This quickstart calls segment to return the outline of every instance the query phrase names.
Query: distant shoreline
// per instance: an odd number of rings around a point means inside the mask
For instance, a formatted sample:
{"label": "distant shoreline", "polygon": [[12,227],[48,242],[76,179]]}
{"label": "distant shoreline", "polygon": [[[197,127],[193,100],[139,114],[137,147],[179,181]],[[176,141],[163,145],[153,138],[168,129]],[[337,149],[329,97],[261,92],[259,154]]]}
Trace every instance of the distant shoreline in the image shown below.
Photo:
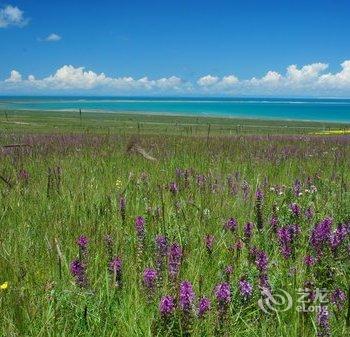
{"label": "distant shoreline", "polygon": [[203,98],[161,97],[114,97],[87,97],[79,96],[70,98],[61,96],[62,97],[0,97],[0,110],[44,111],[61,112],[68,112],[81,110],[85,113],[127,114],[132,115],[177,116],[181,116],[234,119],[297,122],[313,122],[350,124],[350,100],[338,99],[308,99],[286,98],[221,98],[207,97]]}
{"label": "distant shoreline", "polygon": [[[112,114],[125,115],[130,115],[136,117],[139,115],[142,116],[171,117],[184,118],[189,117],[187,118],[214,119],[224,119],[244,121],[254,121],[275,122],[298,123],[337,124],[350,125],[350,121],[336,120],[326,120],[282,118],[272,117],[253,116],[235,115],[226,115],[211,113],[201,113],[203,114],[187,112],[185,113],[151,111],[131,110],[123,111],[119,110],[89,109],[81,109],[82,113],[87,114],[97,114],[99,115],[104,114],[108,115]],[[52,109],[48,110],[44,109],[3,109],[0,104],[0,112],[3,113],[6,111],[11,112],[28,112],[39,113],[37,112],[46,113],[63,113],[74,112],[79,113],[79,108],[75,109]]]}
{"label": "distant shoreline", "polygon": [[[137,120],[141,120],[145,118],[163,119],[166,124],[170,119],[175,119],[185,125],[197,124],[198,123],[186,123],[186,121],[202,121],[198,124],[214,124],[216,120],[219,124],[225,124],[225,120],[229,123],[234,122],[242,125],[246,123],[251,124],[261,123],[263,128],[273,125],[286,126],[292,126],[296,128],[298,124],[302,128],[310,128],[312,129],[315,124],[319,128],[322,124],[326,127],[340,127],[346,129],[350,128],[350,122],[330,120],[316,120],[294,119],[271,118],[236,116],[231,116],[210,114],[200,115],[194,113],[178,114],[171,112],[134,111],[113,111],[86,109],[81,109],[83,117],[85,116],[89,118],[98,117],[104,117],[109,118],[114,116],[127,118],[132,117]],[[32,115],[43,114],[49,117],[49,113],[53,115],[52,117],[58,117],[54,114],[64,114],[65,117],[79,117],[79,109],[62,109],[58,110],[28,109],[2,109],[0,105],[0,115],[4,115],[5,111],[9,113],[9,117],[12,113],[19,114],[27,114]],[[74,115],[70,114],[74,112]],[[144,123],[148,122],[142,121]]]}

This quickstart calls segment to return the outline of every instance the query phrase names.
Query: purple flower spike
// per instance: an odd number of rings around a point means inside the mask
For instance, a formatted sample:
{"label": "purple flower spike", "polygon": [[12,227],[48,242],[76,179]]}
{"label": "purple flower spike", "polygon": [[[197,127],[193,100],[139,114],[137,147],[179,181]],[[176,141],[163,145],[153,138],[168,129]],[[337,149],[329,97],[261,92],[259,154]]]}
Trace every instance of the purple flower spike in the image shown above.
{"label": "purple flower spike", "polygon": [[251,238],[253,234],[253,232],[254,224],[252,222],[248,222],[244,227],[244,236],[247,241],[249,241]]}
{"label": "purple flower spike", "polygon": [[79,275],[84,271],[84,267],[80,260],[76,260],[78,259],[71,261],[70,268],[71,273],[73,276],[77,276]]}
{"label": "purple flower spike", "polygon": [[146,288],[150,290],[152,290],[155,288],[157,276],[157,271],[154,269],[150,268],[146,268],[143,273],[143,282]]}
{"label": "purple flower spike", "polygon": [[144,237],[145,233],[145,221],[143,217],[141,216],[137,216],[135,220],[135,228],[138,236],[141,241]]}
{"label": "purple flower spike", "polygon": [[345,292],[343,292],[340,288],[336,288],[331,294],[331,303],[335,304],[339,310],[340,309],[343,307],[343,306],[345,302],[347,297],[346,296]]}
{"label": "purple flower spike", "polygon": [[81,235],[77,240],[76,242],[79,247],[83,249],[86,249],[88,244],[88,240],[89,241],[87,237],[83,235]]}
{"label": "purple flower spike", "polygon": [[256,254],[256,258],[255,262],[256,266],[260,272],[266,272],[268,264],[268,258],[267,254],[263,251],[258,251]]}
{"label": "purple flower spike", "polygon": [[292,255],[292,244],[293,242],[300,233],[300,227],[297,225],[288,225],[283,227],[282,227],[277,230],[277,235],[279,240],[282,256],[287,259]]}
{"label": "purple flower spike", "polygon": [[256,192],[256,199],[255,204],[256,218],[257,228],[260,230],[262,230],[264,226],[263,219],[263,198],[264,196],[262,190],[258,189]]}
{"label": "purple flower spike", "polygon": [[330,218],[325,218],[313,228],[310,239],[310,243],[313,248],[319,253],[322,249],[323,245],[329,242],[331,236],[332,224],[332,219]]}
{"label": "purple flower spike", "polygon": [[112,272],[117,273],[121,271],[122,267],[122,259],[120,257],[116,257],[110,262],[109,266],[109,270]]}
{"label": "purple flower spike", "polygon": [[232,232],[234,232],[236,230],[237,226],[237,221],[233,218],[231,218],[226,222],[225,227],[226,229]]}
{"label": "purple flower spike", "polygon": [[170,276],[173,280],[177,278],[180,268],[182,256],[182,250],[181,246],[176,243],[173,243],[170,247],[168,255],[168,264],[169,272]]}
{"label": "purple flower spike", "polygon": [[159,274],[159,281],[163,280],[162,279],[162,272],[164,268],[168,247],[167,239],[166,237],[162,235],[158,235],[155,239],[156,257],[156,268]]}
{"label": "purple flower spike", "polygon": [[204,297],[199,300],[198,311],[198,317],[202,318],[210,309],[211,307],[211,303],[209,299],[205,297]]}
{"label": "purple flower spike", "polygon": [[246,280],[245,279],[241,279],[239,282],[239,289],[240,293],[244,300],[245,300],[249,299],[252,295],[253,289],[252,285]]}
{"label": "purple flower spike", "polygon": [[276,231],[278,227],[279,220],[277,216],[278,215],[272,215],[271,219],[270,220],[270,224],[273,230]]}
{"label": "purple flower spike", "polygon": [[306,257],[305,255],[304,262],[307,267],[311,267],[312,266],[316,263],[316,259],[312,256],[311,255],[307,255]]}
{"label": "purple flower spike", "polygon": [[271,291],[271,286],[269,280],[268,275],[264,273],[261,273],[259,276],[259,284],[261,288],[266,289],[270,291]]}
{"label": "purple flower spike", "polygon": [[328,310],[326,306],[322,306],[318,312],[317,315],[318,335],[320,337],[326,337],[330,336],[329,316],[329,314]]}
{"label": "purple flower spike", "polygon": [[349,229],[347,225],[343,224],[340,224],[335,231],[331,234],[330,239],[330,246],[333,251],[336,251],[339,246],[341,245],[348,235],[349,233],[348,234]]}
{"label": "purple flower spike", "polygon": [[262,201],[262,200],[264,196],[263,191],[261,189],[257,189],[256,194],[256,198],[258,201]]}
{"label": "purple flower spike", "polygon": [[301,214],[301,210],[300,206],[296,203],[292,203],[290,206],[290,208],[294,216],[299,217]]}
{"label": "purple flower spike", "polygon": [[189,281],[183,281],[180,285],[180,290],[179,303],[181,310],[188,313],[192,310],[194,299],[195,301],[195,294],[192,285]]}
{"label": "purple flower spike", "polygon": [[70,270],[72,275],[75,279],[76,284],[81,287],[83,287],[87,286],[86,268],[85,264],[81,261],[77,259],[75,260],[73,260],[70,265]]}
{"label": "purple flower spike", "polygon": [[174,300],[172,297],[167,295],[167,296],[162,297],[159,304],[159,310],[162,317],[168,317],[173,313],[175,309]]}
{"label": "purple flower spike", "polygon": [[215,289],[215,295],[219,305],[228,305],[231,299],[231,292],[230,285],[227,283],[220,283],[222,284],[218,284]]}
{"label": "purple flower spike", "polygon": [[308,207],[305,211],[305,217],[309,220],[313,218],[314,214],[314,210],[310,207]]}
{"label": "purple flower spike", "polygon": [[169,189],[172,194],[175,195],[178,193],[178,187],[176,183],[177,182],[173,182],[171,183],[170,184]]}
{"label": "purple flower spike", "polygon": [[227,267],[226,265],[224,272],[226,280],[229,281],[230,278],[233,272],[233,268],[232,265],[228,265]]}
{"label": "purple flower spike", "polygon": [[157,251],[163,256],[165,256],[167,252],[168,245],[167,244],[167,238],[165,236],[159,235],[157,236],[156,237],[155,242]]}

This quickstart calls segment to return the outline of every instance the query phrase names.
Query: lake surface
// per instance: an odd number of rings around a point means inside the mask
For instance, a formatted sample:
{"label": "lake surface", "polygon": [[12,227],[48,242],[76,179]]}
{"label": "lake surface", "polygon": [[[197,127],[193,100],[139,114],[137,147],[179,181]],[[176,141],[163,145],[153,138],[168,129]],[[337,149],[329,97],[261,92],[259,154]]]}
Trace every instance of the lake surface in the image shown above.
{"label": "lake surface", "polygon": [[5,109],[12,110],[16,109],[27,110],[76,111],[80,109],[84,111],[123,112],[152,113],[160,114],[202,116],[214,116],[267,119],[294,120],[328,121],[350,123],[350,99],[301,99],[279,98],[193,98],[119,97],[16,97],[2,96],[0,100],[0,110]]}

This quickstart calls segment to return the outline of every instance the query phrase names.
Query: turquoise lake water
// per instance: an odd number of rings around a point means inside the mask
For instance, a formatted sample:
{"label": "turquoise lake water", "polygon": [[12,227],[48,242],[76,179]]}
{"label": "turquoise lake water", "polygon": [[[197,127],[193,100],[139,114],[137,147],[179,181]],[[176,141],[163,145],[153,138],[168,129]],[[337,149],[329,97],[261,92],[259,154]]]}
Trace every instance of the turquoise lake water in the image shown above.
{"label": "turquoise lake water", "polygon": [[178,115],[207,116],[215,116],[268,119],[299,120],[328,121],[350,123],[350,99],[310,99],[264,98],[187,98],[123,97],[10,97],[0,97],[0,109],[47,110],[72,110],[116,112],[127,112],[150,113]]}

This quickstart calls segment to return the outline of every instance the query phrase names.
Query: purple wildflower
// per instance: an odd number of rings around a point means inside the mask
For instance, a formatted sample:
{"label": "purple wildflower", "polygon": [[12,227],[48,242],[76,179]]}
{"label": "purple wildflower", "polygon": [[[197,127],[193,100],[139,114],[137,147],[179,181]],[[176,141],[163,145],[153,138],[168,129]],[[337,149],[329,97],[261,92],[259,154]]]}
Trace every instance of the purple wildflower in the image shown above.
{"label": "purple wildflower", "polygon": [[167,295],[162,297],[159,304],[159,310],[162,317],[168,317],[174,312],[175,308],[174,300],[171,296]]}
{"label": "purple wildflower", "polygon": [[122,259],[119,257],[115,257],[114,260],[113,258],[109,264],[109,271],[114,274],[114,278],[115,286],[120,288],[122,285]]}
{"label": "purple wildflower", "polygon": [[312,207],[308,207],[305,211],[305,217],[309,220],[313,218],[314,214],[314,209],[313,211]]}
{"label": "purple wildflower", "polygon": [[121,271],[122,265],[122,261],[120,257],[116,257],[110,262],[109,269],[110,271],[116,273]]}
{"label": "purple wildflower", "polygon": [[173,182],[171,183],[170,184],[169,189],[172,194],[175,195],[178,193],[178,187],[176,183],[177,182]]}
{"label": "purple wildflower", "polygon": [[233,268],[232,265],[227,265],[229,266],[226,266],[224,270],[225,278],[227,282],[229,281],[231,276],[233,272]]}
{"label": "purple wildflower", "polygon": [[84,267],[80,260],[76,259],[71,262],[70,267],[71,274],[74,276],[78,276],[80,274],[84,271]]}
{"label": "purple wildflower", "polygon": [[159,274],[159,276],[158,281],[161,282],[162,278],[162,273],[164,266],[168,248],[167,238],[166,237],[162,235],[158,235],[155,239],[156,253],[156,268]]}
{"label": "purple wildflower", "polygon": [[344,304],[346,300],[346,296],[345,292],[343,292],[340,288],[336,288],[331,294],[331,303],[335,304],[339,310],[340,309],[341,309]]}
{"label": "purple wildflower", "polygon": [[267,254],[263,251],[258,251],[256,254],[256,258],[255,262],[256,266],[260,272],[266,272],[268,263],[268,258]]}
{"label": "purple wildflower", "polygon": [[325,218],[314,227],[311,233],[310,239],[310,243],[315,250],[319,253],[321,250],[324,244],[325,244],[330,241],[329,240],[331,235],[332,223],[332,219],[330,218]]}
{"label": "purple wildflower", "polygon": [[76,240],[78,241],[76,241],[78,246],[83,249],[86,249],[88,244],[88,238],[86,236],[82,235]]}
{"label": "purple wildflower", "polygon": [[237,226],[237,222],[234,218],[230,218],[225,224],[225,228],[230,231],[233,232],[236,230]]}
{"label": "purple wildflower", "polygon": [[249,299],[252,295],[253,289],[252,285],[246,280],[245,279],[241,279],[239,282],[239,289],[240,293],[244,300],[245,300]]}
{"label": "purple wildflower", "polygon": [[248,256],[250,261],[255,261],[258,250],[257,247],[254,246],[249,249],[249,254]]}
{"label": "purple wildflower", "polygon": [[238,251],[238,252],[242,250],[244,246],[244,242],[243,241],[239,239],[239,240],[236,241],[234,245],[234,249]]}
{"label": "purple wildflower", "polygon": [[89,241],[87,237],[83,235],[81,235],[77,240],[76,242],[79,247],[79,251],[80,259],[85,260],[86,260],[87,256],[87,251],[88,241]]}
{"label": "purple wildflower", "polygon": [[328,310],[326,306],[322,306],[318,312],[317,315],[318,335],[319,337],[323,337],[330,336],[329,316],[329,314]]}
{"label": "purple wildflower", "polygon": [[227,306],[230,302],[231,298],[231,292],[230,285],[227,283],[220,283],[222,284],[218,284],[215,289],[215,295],[219,306],[223,306],[223,305]]}
{"label": "purple wildflower", "polygon": [[301,191],[302,186],[300,181],[299,180],[295,180],[293,188],[293,191],[296,196],[300,196],[302,194]]}
{"label": "purple wildflower", "polygon": [[262,201],[264,196],[263,191],[261,189],[257,189],[256,193],[255,195],[257,200]]}
{"label": "purple wildflower", "polygon": [[246,201],[248,197],[250,189],[250,187],[247,181],[244,180],[241,187],[242,189],[243,195],[243,199]]}
{"label": "purple wildflower", "polygon": [[199,300],[198,311],[198,317],[204,317],[205,314],[209,311],[211,307],[211,303],[209,299],[205,297],[203,297]]}
{"label": "purple wildflower", "polygon": [[266,273],[261,273],[259,276],[259,284],[261,288],[271,290],[271,287],[268,276]]}
{"label": "purple wildflower", "polygon": [[182,281],[180,285],[180,290],[179,303],[181,310],[188,313],[192,310],[194,299],[195,301],[195,294],[192,285],[189,281]]}
{"label": "purple wildflower", "polygon": [[145,221],[143,217],[141,216],[137,216],[135,220],[135,229],[137,233],[138,238],[141,240],[143,240],[145,235]]}
{"label": "purple wildflower", "polygon": [[253,234],[253,232],[254,224],[251,222],[249,222],[245,224],[244,229],[244,236],[247,241],[249,241],[251,238]]}
{"label": "purple wildflower", "polygon": [[227,283],[221,283],[216,286],[215,290],[215,294],[217,303],[218,313],[218,317],[219,329],[221,328],[224,322],[231,299],[231,292],[230,285]]}
{"label": "purple wildflower", "polygon": [[156,283],[157,275],[157,271],[154,269],[150,268],[146,268],[143,273],[143,283],[146,288],[150,291],[153,291],[155,287]]}
{"label": "purple wildflower", "polygon": [[87,286],[86,267],[86,266],[81,260],[77,259],[75,260],[73,260],[70,265],[70,270],[72,275],[75,279],[77,285],[81,287],[85,287]]}
{"label": "purple wildflower", "polygon": [[277,234],[279,241],[282,255],[286,258],[290,257],[292,253],[292,244],[297,236],[300,232],[300,227],[297,225],[289,225],[280,228],[277,230]]}
{"label": "purple wildflower", "polygon": [[205,244],[208,254],[211,255],[212,253],[213,246],[214,242],[214,236],[212,235],[207,234],[205,237]]}
{"label": "purple wildflower", "polygon": [[155,241],[156,245],[156,249],[159,254],[163,256],[165,256],[167,252],[168,245],[167,244],[167,239],[166,237],[162,235],[157,235]]}
{"label": "purple wildflower", "polygon": [[258,189],[257,188],[256,195],[255,209],[256,211],[256,219],[257,227],[260,231],[263,227],[263,198],[264,196],[262,190]]}
{"label": "purple wildflower", "polygon": [[274,216],[273,214],[270,220],[270,224],[274,232],[276,232],[278,227],[279,221],[278,217],[276,217],[278,216],[274,214]]}
{"label": "purple wildflower", "polygon": [[168,266],[170,277],[174,280],[176,279],[179,273],[181,263],[182,255],[183,254],[181,246],[176,243],[173,243],[170,247],[168,254]]}
{"label": "purple wildflower", "polygon": [[306,257],[305,255],[304,262],[307,267],[311,267],[312,266],[316,263],[316,259],[312,256],[311,255],[307,255]]}
{"label": "purple wildflower", "polygon": [[292,212],[292,213],[295,217],[299,217],[301,214],[301,210],[300,206],[296,203],[292,203],[290,206],[290,208]]}
{"label": "purple wildflower", "polygon": [[330,236],[330,245],[333,251],[337,249],[342,243],[345,239],[348,234],[348,227],[344,224],[340,224],[337,228]]}

